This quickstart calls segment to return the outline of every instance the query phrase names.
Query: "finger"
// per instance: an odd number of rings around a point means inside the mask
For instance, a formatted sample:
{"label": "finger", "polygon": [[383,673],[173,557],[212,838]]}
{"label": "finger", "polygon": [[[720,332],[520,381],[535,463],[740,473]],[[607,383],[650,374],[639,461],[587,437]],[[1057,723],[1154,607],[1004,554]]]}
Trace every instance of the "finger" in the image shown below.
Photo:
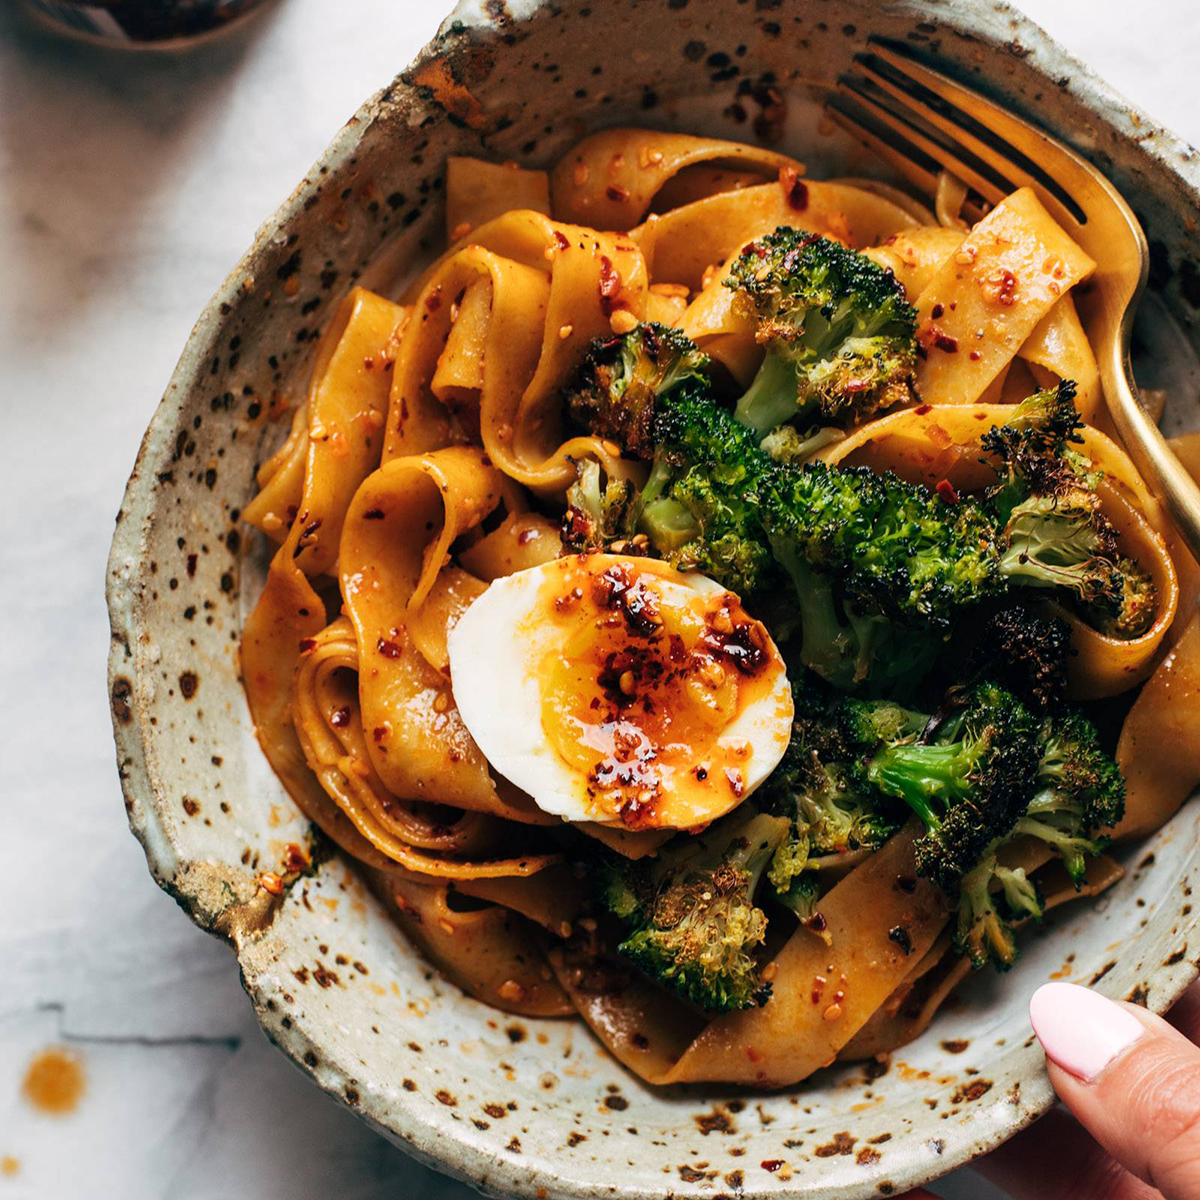
{"label": "finger", "polygon": [[1065,983],[1050,983],[1037,990],[1030,1004],[1031,1021],[1048,1057],[1048,1071],[1055,1090],[1086,1129],[1128,1171],[1162,1191],[1169,1200],[1192,1200],[1200,1194],[1200,1049],[1162,1019],[1135,1006],[1112,1001],[1088,989]]}
{"label": "finger", "polygon": [[1054,1109],[1030,1128],[972,1164],[972,1168],[995,1184],[1015,1200],[1144,1200],[1161,1200],[1161,1193],[1125,1170],[1075,1119],[1062,1109]]}

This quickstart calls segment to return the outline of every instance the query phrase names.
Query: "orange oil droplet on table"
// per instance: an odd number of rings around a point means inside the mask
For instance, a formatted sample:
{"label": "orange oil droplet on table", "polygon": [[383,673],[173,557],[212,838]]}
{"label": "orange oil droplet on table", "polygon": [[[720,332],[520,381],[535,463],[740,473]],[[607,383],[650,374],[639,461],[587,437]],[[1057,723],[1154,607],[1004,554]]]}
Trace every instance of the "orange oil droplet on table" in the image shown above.
{"label": "orange oil droplet on table", "polygon": [[44,1113],[66,1115],[75,1110],[85,1088],[85,1074],[81,1058],[71,1050],[61,1047],[50,1047],[36,1055],[28,1066],[22,1084],[22,1094],[33,1107]]}

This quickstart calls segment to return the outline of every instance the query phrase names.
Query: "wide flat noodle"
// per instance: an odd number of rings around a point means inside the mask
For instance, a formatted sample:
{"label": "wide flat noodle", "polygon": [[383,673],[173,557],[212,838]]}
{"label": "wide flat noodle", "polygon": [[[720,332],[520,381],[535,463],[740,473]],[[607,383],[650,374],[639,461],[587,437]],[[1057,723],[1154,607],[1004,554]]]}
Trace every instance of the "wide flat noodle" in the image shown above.
{"label": "wide flat noodle", "polygon": [[361,484],[346,520],[338,564],[345,609],[354,625],[359,651],[359,695],[363,724],[371,732],[368,747],[371,763],[387,790],[402,799],[430,801],[500,815],[533,817],[532,805],[519,811],[498,794],[484,758],[461,721],[447,677],[440,668],[441,651],[426,659],[408,627],[412,615],[426,603],[449,559],[450,547],[460,536],[478,526],[499,503],[506,483],[478,447],[458,446],[388,462]]}
{"label": "wide flat noodle", "polygon": [[452,890],[511,909],[560,937],[571,937],[573,923],[584,909],[591,894],[591,887],[585,876],[571,864],[557,862],[532,875],[466,879],[454,881]]}
{"label": "wide flat noodle", "polygon": [[[629,230],[645,216],[659,191],[680,173],[698,166],[730,169],[741,173],[742,180],[755,173],[768,180],[786,167],[802,175],[803,165],[783,154],[747,144],[652,130],[623,127],[601,131],[580,141],[558,163],[551,174],[552,210],[557,219],[606,230]],[[715,190],[725,190],[731,181],[709,178]]]}
{"label": "wide flat noodle", "polygon": [[335,558],[346,507],[359,483],[378,459],[390,386],[391,362],[396,333],[406,318],[406,310],[361,289],[353,289],[335,313],[319,347],[304,414],[306,425],[302,438],[294,424],[287,463],[279,462],[273,483],[302,448],[305,460],[303,488],[286,538],[274,556],[263,593],[246,621],[241,648],[241,665],[249,707],[259,741],[272,768],[296,803],[321,829],[351,853],[376,867],[387,867],[390,861],[368,842],[324,792],[308,768],[292,722],[291,691],[294,668],[301,646],[326,624],[324,603],[303,572],[325,570]]}
{"label": "wide flat noodle", "polygon": [[328,795],[366,841],[389,860],[418,875],[464,879],[530,875],[556,860],[554,855],[497,856],[494,852],[503,828],[492,815],[412,803],[390,792],[374,769],[358,704],[358,649],[350,619],[342,617],[307,642],[294,677],[292,711],[296,732],[310,770]]}
{"label": "wide flat noodle", "polygon": [[[950,935],[944,935],[912,974],[880,1008],[838,1055],[839,1060],[853,1061],[881,1057],[914,1040],[929,1026],[941,1007],[954,991],[972,972],[971,960],[952,949]],[[1089,859],[1082,885],[1077,888],[1057,859],[1049,861],[1043,843],[1037,843],[1041,853],[1007,865],[1021,865],[1030,876],[1043,863],[1047,864],[1036,875],[1046,912],[1072,900],[1096,896],[1120,880],[1125,874],[1124,868],[1105,854]],[[1016,922],[1017,929],[1032,924],[1030,917]]]}
{"label": "wide flat noodle", "polygon": [[957,251],[939,268],[917,299],[919,340],[927,352],[916,373],[918,392],[928,403],[972,403],[978,399],[992,379],[1017,352],[1060,297],[1092,271],[1096,265],[1054,222],[1030,188],[1022,188],[1002,200],[966,237]]}
{"label": "wide flat noodle", "polygon": [[492,905],[459,912],[452,904],[449,885],[427,886],[393,878],[388,884],[397,922],[422,953],[455,984],[477,999],[502,1010],[531,1017],[567,1016],[575,1008],[556,982],[537,943],[535,929],[530,923],[507,908]]}
{"label": "wide flat noodle", "polygon": [[698,287],[707,268],[728,259],[749,242],[783,225],[836,237],[853,246],[869,246],[917,223],[900,207],[881,196],[844,184],[796,180],[787,183],[774,182],[708,197],[660,215],[653,215],[628,234],[641,248],[652,280]]}
{"label": "wide flat noodle", "polygon": [[1117,761],[1127,781],[1125,816],[1113,833],[1122,840],[1144,836],[1169,820],[1200,782],[1200,616],[1192,615],[1182,635],[1142,689],[1126,717],[1118,742]]}
{"label": "wide flat noodle", "polygon": [[[399,349],[383,461],[447,446],[457,435],[446,401],[453,401],[460,429],[476,430],[491,461],[511,479],[539,493],[561,496],[575,477],[575,460],[589,455],[616,469],[617,449],[590,435],[563,440],[560,390],[594,338],[612,335],[614,317],[639,318],[644,314],[648,280],[640,251],[629,239],[552,221],[537,213],[518,210],[482,226],[471,235],[471,244],[440,260],[423,278],[414,303],[414,317]],[[451,341],[455,320],[471,320],[475,333]],[[438,371],[455,389],[437,397],[431,385]],[[467,307],[467,290],[481,283],[485,290]],[[446,357],[470,360],[452,375]]]}
{"label": "wide flat noodle", "polygon": [[308,454],[308,418],[307,403],[303,402],[295,408],[287,440],[257,469],[256,480],[260,490],[243,510],[243,520],[265,533],[277,545],[285,539],[301,502]]}
{"label": "wide flat noodle", "polygon": [[761,1008],[729,1014],[711,1022],[660,1082],[725,1081],[775,1088],[794,1084],[830,1062],[936,941],[948,919],[945,896],[914,874],[913,843],[921,830],[915,820],[832,888],[819,902],[827,929],[820,935],[800,925],[767,969],[774,969],[772,999]]}
{"label": "wide flat noodle", "polygon": [[597,959],[588,948],[561,944],[550,949],[548,958],[558,980],[582,1018],[612,1055],[631,1071],[651,1083],[667,1082],[673,1068],[705,1026],[705,1018],[620,962],[610,959]]}
{"label": "wide flat noodle", "polygon": [[[1029,589],[1029,598],[1039,600],[1071,625],[1073,656],[1067,667],[1073,697],[1090,700],[1123,692],[1148,677],[1179,606],[1179,586],[1174,564],[1162,532],[1169,530],[1169,522],[1122,449],[1102,432],[1084,425],[1079,448],[1106,476],[1099,489],[1103,513],[1114,523],[1122,547],[1149,572],[1157,590],[1156,619],[1145,633],[1133,639],[1117,639],[1099,633],[1074,613]],[[989,428],[1006,420],[1011,411],[1003,405],[970,405],[926,405],[889,414],[852,431],[846,438],[818,452],[815,457],[832,465],[866,465],[877,471],[891,471],[910,481],[932,486],[947,478],[960,494],[977,491],[995,480],[994,472],[980,460],[979,437]]]}
{"label": "wide flat noodle", "polygon": [[514,163],[496,164],[468,156],[451,155],[447,157],[445,185],[447,241],[454,242],[463,239],[479,226],[511,210],[524,209],[549,214],[549,177],[545,171],[523,169]]}
{"label": "wide flat noodle", "polygon": [[480,579],[488,581],[551,561],[559,556],[561,549],[559,524],[537,513],[516,513],[510,515],[495,529],[458,554],[458,561]]}

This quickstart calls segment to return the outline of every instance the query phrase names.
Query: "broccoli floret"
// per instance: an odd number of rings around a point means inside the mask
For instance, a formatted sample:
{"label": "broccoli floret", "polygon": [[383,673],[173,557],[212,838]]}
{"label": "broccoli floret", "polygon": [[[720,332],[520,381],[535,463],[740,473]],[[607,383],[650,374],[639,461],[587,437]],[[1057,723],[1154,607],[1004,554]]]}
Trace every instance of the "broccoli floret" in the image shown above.
{"label": "broccoli floret", "polygon": [[1124,814],[1125,782],[1116,761],[1103,750],[1096,727],[1078,712],[1068,711],[1045,718],[1040,729],[1037,777],[1038,790],[1014,826],[1013,834],[1040,837],[1059,857],[1077,888],[1082,885],[1088,858],[1101,852],[1109,840],[1100,832],[1117,824]]}
{"label": "broccoli floret", "polygon": [[962,878],[956,944],[977,968],[990,960],[1000,970],[1008,970],[1017,956],[1011,922],[1028,916],[1040,921],[1044,905],[1035,885],[1022,870],[1002,867],[997,863],[997,848],[1018,837],[1029,836],[1042,840],[1061,860],[1077,889],[1083,885],[1088,858],[1100,853],[1107,841],[1099,832],[1115,824],[1123,815],[1125,784],[1116,762],[1102,750],[1096,728],[1079,713],[1069,710],[1046,717],[1040,723],[1036,747],[1035,793],[1011,830],[983,853],[977,866]]}
{"label": "broccoli floret", "polygon": [[572,554],[609,547],[614,541],[629,537],[634,519],[634,489],[628,480],[604,478],[600,465],[594,459],[583,459],[576,464],[577,478],[567,491],[567,507],[562,518],[561,533],[564,549]]}
{"label": "broccoli floret", "polygon": [[[870,716],[840,716],[844,702],[830,695],[822,683],[805,671],[792,683],[796,716],[791,739],[782,761],[757,794],[758,802],[771,812],[789,819],[788,836],[775,853],[768,876],[778,899],[797,912],[812,858],[864,849],[877,850],[899,827],[902,817],[893,804],[883,801],[862,774],[854,730],[869,726]],[[878,719],[882,727],[890,730],[926,720],[917,713],[898,718],[898,714],[908,712],[895,706],[885,715],[881,704]],[[870,734],[872,744],[879,739]]]}
{"label": "broccoli floret", "polygon": [[700,837],[675,839],[654,860],[610,861],[598,872],[598,897],[625,925],[627,933],[616,950],[651,978],[704,1012],[719,1013],[761,1005],[769,998],[770,984],[763,981],[753,951],[764,942],[768,918],[753,902],[758,883],[787,832],[786,820],[761,813],[739,815],[719,823]]}
{"label": "broccoli floret", "polygon": [[801,921],[808,921],[816,911],[820,896],[820,890],[815,873],[810,871],[800,874],[795,874],[784,889],[775,888],[773,894],[776,901],[788,909]]}
{"label": "broccoli floret", "polygon": [[1044,914],[1044,905],[1037,888],[1021,868],[1009,868],[999,865],[994,850],[986,852],[974,868],[962,878],[954,944],[959,952],[968,955],[973,966],[978,970],[989,961],[1001,972],[1010,969],[1018,956],[1012,921],[1026,916],[1040,921]]}
{"label": "broccoli floret", "polygon": [[1116,532],[1101,510],[1097,486],[1101,476],[1072,445],[1080,442],[1074,383],[1065,379],[1054,389],[1039,392],[1019,404],[1010,420],[984,434],[981,446],[1001,465],[1002,478],[989,494],[1002,528],[1000,571],[1016,585],[1067,590],[1087,619],[1113,636],[1137,637],[1153,622],[1156,592],[1150,577],[1131,560],[1118,557]]}
{"label": "broccoli floret", "polygon": [[921,819],[927,831],[915,842],[917,872],[953,895],[990,842],[1007,834],[1024,811],[1035,789],[1034,766],[1037,762],[1038,724],[1028,709],[1010,693],[991,683],[980,683],[955,696],[949,715],[938,714],[927,726],[921,739],[886,744],[874,752],[866,766],[866,778],[885,794],[902,799]]}
{"label": "broccoli floret", "polygon": [[724,284],[736,292],[736,308],[756,321],[756,339],[767,347],[763,365],[737,406],[737,418],[762,436],[779,425],[803,416],[841,424],[853,423],[911,397],[911,381],[916,359],[916,313],[893,274],[852,249],[818,235],[783,226],[744,248]]}
{"label": "broccoli floret", "polygon": [[658,400],[684,386],[708,389],[710,360],[692,341],[678,330],[653,323],[642,323],[629,333],[594,341],[571,385],[566,390],[567,407],[572,419],[595,434],[617,443],[632,455],[652,460],[656,449],[653,433],[654,416]]}
{"label": "broccoli floret", "polygon": [[649,475],[640,492],[621,479],[601,485],[597,467],[581,463],[577,483],[568,491],[568,508],[563,522],[565,550],[572,552],[631,540],[683,570],[700,570],[742,596],[761,587],[774,572],[774,560],[759,522],[754,495],[758,480],[773,463],[758,447],[758,441],[708,394],[707,359],[681,332],[650,324],[614,339],[595,343],[568,398],[574,418],[592,432],[615,441],[629,454],[652,460]]}
{"label": "broccoli floret", "polygon": [[984,508],[970,502],[948,503],[922,487],[864,468],[837,468],[811,462],[799,468],[778,466],[759,489],[760,518],[776,557],[792,578],[802,617],[801,661],[841,688],[848,689],[869,682],[875,688],[916,681],[929,671],[960,608],[1000,593],[1005,586],[995,556],[993,524]]}
{"label": "broccoli floret", "polygon": [[1070,625],[1059,617],[1042,618],[1020,604],[1011,604],[991,614],[982,627],[967,664],[967,675],[974,678],[989,676],[1040,713],[1062,701],[1066,688],[1066,665],[1070,650]]}
{"label": "broccoli floret", "polygon": [[755,439],[711,398],[683,390],[659,404],[652,429],[657,456],[639,500],[637,528],[646,535],[655,551],[679,568],[699,570],[743,596],[760,588],[774,572],[774,560],[761,524],[757,492],[772,462],[759,448]]}
{"label": "broccoli floret", "polygon": [[776,462],[799,464],[807,460],[824,447],[844,439],[844,431],[831,426],[813,426],[803,433],[793,425],[781,425],[767,434],[761,443],[761,449]]}

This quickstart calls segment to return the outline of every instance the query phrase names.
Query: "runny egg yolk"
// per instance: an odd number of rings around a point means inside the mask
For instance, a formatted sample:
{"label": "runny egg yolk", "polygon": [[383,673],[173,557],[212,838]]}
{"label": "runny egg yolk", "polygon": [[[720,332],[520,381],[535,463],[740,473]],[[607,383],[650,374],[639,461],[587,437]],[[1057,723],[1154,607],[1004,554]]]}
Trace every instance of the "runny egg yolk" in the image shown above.
{"label": "runny egg yolk", "polygon": [[554,626],[539,664],[542,725],[547,741],[582,786],[590,819],[620,822],[630,829],[700,826],[734,807],[774,766],[786,745],[793,713],[781,660],[764,627],[746,613],[737,597],[702,577],[684,575],[658,562],[599,555],[562,560],[548,573],[529,621]]}

